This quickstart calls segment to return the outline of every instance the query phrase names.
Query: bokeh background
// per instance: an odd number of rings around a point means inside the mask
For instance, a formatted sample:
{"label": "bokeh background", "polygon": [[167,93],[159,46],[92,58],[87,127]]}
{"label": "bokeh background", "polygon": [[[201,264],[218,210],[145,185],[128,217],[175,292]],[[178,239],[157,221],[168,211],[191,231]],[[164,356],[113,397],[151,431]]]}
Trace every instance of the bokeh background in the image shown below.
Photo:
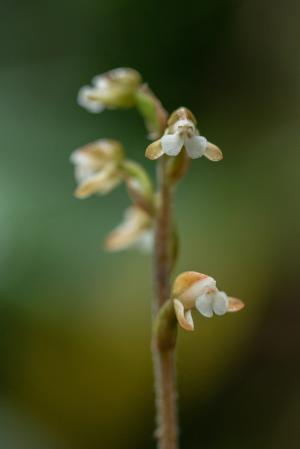
{"label": "bokeh background", "polygon": [[122,187],[107,197],[77,201],[72,194],[75,185],[69,155],[73,149],[100,137],[116,137],[124,143],[128,154],[154,173],[153,163],[144,159],[146,140],[141,119],[135,111],[90,114],[76,105],[77,90],[96,74],[122,65],[138,68],[169,111],[183,104],[196,113],[202,133],[222,148],[225,161],[216,164],[203,159],[194,162],[188,176],[178,187],[175,215],[181,235],[181,253],[176,273],[190,268],[213,275],[223,289],[245,300],[247,307],[242,313],[209,320],[198,316],[194,335],[179,332],[178,369],[182,449],[266,449],[299,448],[300,380],[299,187],[300,144],[299,123],[300,77],[300,9],[298,1],[246,0],[192,0],[188,2],[125,0],[63,0],[41,1],[1,0],[0,33],[0,146],[1,150],[0,177],[0,350],[0,449],[153,449],[153,395],[150,347],[151,258],[135,252],[105,254],[101,244],[109,230],[119,222],[128,200]]}

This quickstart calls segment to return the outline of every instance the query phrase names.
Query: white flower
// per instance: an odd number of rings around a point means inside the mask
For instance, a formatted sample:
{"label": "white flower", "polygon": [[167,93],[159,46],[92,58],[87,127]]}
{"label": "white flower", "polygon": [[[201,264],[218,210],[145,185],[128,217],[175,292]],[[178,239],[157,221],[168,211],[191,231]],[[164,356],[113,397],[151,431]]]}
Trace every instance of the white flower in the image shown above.
{"label": "white flower", "polygon": [[225,292],[219,291],[216,286],[216,282],[212,277],[196,272],[185,272],[178,276],[175,281],[172,294],[176,316],[181,327],[190,331],[195,329],[191,312],[194,308],[205,317],[210,318],[215,314],[221,316],[228,312],[233,312],[241,310],[244,306],[243,302],[236,298],[228,297]]}
{"label": "white flower", "polygon": [[183,146],[184,146],[190,158],[194,159],[200,157],[204,154],[207,144],[207,139],[202,136],[196,135],[196,130],[195,126],[192,121],[185,119],[184,120],[180,120],[174,125],[174,129],[173,134],[165,134],[161,139],[161,145],[164,153],[170,156],[177,156],[181,150]]}
{"label": "white flower", "polygon": [[125,212],[123,222],[112,231],[107,238],[105,244],[106,249],[110,251],[118,251],[132,247],[133,248],[137,248],[144,252],[150,252],[152,249],[154,240],[152,222],[151,217],[143,210],[135,206],[130,206]]}
{"label": "white flower", "polygon": [[90,112],[97,113],[106,108],[112,109],[117,108],[127,108],[135,105],[135,93],[141,82],[141,77],[139,73],[133,69],[127,68],[118,68],[97,76],[92,79],[92,86],[83,86],[79,91],[77,99],[79,105],[85,108]]}
{"label": "white flower", "polygon": [[170,117],[168,121],[168,126],[163,137],[149,145],[146,151],[146,156],[150,159],[156,159],[165,154],[169,156],[177,156],[184,147],[187,152],[188,156],[193,159],[199,158],[204,155],[209,159],[213,161],[221,160],[223,156],[221,150],[215,145],[207,141],[205,137],[199,135],[199,131],[196,127],[196,121],[192,113],[186,108],[182,107],[175,111]]}
{"label": "white flower", "polygon": [[75,192],[75,196],[79,198],[85,198],[95,193],[100,194],[105,194],[109,192],[123,180],[123,174],[120,168],[120,163],[124,158],[122,145],[118,141],[106,139],[100,139],[74,151],[70,158],[75,167],[75,177],[78,183],[78,186]]}

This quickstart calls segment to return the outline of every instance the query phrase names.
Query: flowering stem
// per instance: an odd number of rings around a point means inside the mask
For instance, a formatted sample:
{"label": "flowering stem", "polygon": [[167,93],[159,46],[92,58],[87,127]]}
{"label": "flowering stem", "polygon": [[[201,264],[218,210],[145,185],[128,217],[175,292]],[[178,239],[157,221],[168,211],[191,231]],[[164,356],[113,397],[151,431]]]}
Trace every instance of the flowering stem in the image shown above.
{"label": "flowering stem", "polygon": [[178,449],[178,429],[176,399],[177,399],[176,386],[175,359],[176,332],[177,328],[172,302],[167,300],[170,298],[170,278],[172,262],[171,248],[172,244],[171,195],[171,190],[166,173],[166,157],[162,157],[158,162],[157,180],[159,189],[158,208],[155,233],[154,276],[154,281],[155,299],[153,305],[154,327],[152,346],[154,369],[156,404],[156,421],[157,427],[155,435],[157,440],[159,449]]}

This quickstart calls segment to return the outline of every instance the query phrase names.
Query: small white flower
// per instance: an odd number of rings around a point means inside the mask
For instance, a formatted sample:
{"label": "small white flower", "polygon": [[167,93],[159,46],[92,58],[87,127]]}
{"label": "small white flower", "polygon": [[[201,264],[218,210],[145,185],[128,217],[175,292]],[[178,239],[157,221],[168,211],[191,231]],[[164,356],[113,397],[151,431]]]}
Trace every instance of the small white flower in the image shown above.
{"label": "small white flower", "polygon": [[127,108],[135,105],[135,93],[141,82],[141,77],[139,73],[133,69],[127,68],[118,68],[97,76],[92,79],[92,85],[83,86],[79,91],[77,99],[79,105],[87,109],[89,112],[96,113],[100,112],[106,108],[112,109],[117,108]]}
{"label": "small white flower", "polygon": [[146,156],[150,159],[156,159],[165,154],[169,156],[177,156],[184,147],[190,158],[195,159],[205,156],[209,159],[215,161],[221,160],[223,156],[221,150],[216,146],[208,141],[204,136],[200,136],[197,128],[196,127],[196,121],[192,113],[186,108],[179,108],[169,117],[168,126],[163,137],[149,145],[146,151]]}
{"label": "small white flower", "polygon": [[152,250],[153,246],[154,237],[151,217],[143,210],[135,206],[130,206],[125,212],[123,222],[112,231],[107,238],[105,244],[106,249],[110,251],[118,251],[130,248],[137,248],[144,252],[149,252]]}
{"label": "small white flower", "polygon": [[181,327],[190,331],[194,329],[194,325],[191,311],[194,309],[198,310],[203,316],[210,318],[215,314],[221,316],[228,312],[233,312],[241,310],[244,306],[243,302],[236,298],[228,297],[225,292],[219,291],[216,286],[216,282],[213,278],[198,272],[185,272],[178,276],[175,281],[172,294],[174,303],[174,307],[177,319]]}
{"label": "small white flower", "polygon": [[75,177],[78,183],[75,193],[76,198],[85,198],[95,193],[100,194],[105,194],[109,192],[119,184],[123,179],[123,174],[120,168],[120,163],[124,157],[122,145],[118,141],[106,139],[100,139],[74,151],[71,156],[70,160],[75,165]]}
{"label": "small white flower", "polygon": [[174,125],[173,130],[173,134],[165,134],[161,139],[161,145],[164,153],[170,156],[177,156],[181,150],[183,146],[184,146],[190,158],[194,159],[200,157],[204,154],[207,144],[207,140],[205,137],[197,135],[195,126],[191,120],[184,119],[177,121]]}

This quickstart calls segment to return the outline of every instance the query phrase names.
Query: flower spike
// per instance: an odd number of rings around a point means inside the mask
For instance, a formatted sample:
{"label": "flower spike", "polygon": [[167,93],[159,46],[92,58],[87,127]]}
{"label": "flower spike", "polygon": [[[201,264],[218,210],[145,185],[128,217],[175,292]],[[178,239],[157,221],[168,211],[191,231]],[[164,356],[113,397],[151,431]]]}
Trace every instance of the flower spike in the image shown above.
{"label": "flower spike", "polygon": [[194,308],[205,317],[210,318],[215,314],[221,316],[228,312],[236,312],[240,310],[244,307],[244,303],[240,300],[236,298],[228,297],[226,293],[218,290],[216,286],[216,281],[211,277],[201,273],[190,271],[179,275],[176,279],[173,286],[172,295],[175,313],[179,324],[182,328],[188,331],[194,330],[194,325],[191,312]]}

